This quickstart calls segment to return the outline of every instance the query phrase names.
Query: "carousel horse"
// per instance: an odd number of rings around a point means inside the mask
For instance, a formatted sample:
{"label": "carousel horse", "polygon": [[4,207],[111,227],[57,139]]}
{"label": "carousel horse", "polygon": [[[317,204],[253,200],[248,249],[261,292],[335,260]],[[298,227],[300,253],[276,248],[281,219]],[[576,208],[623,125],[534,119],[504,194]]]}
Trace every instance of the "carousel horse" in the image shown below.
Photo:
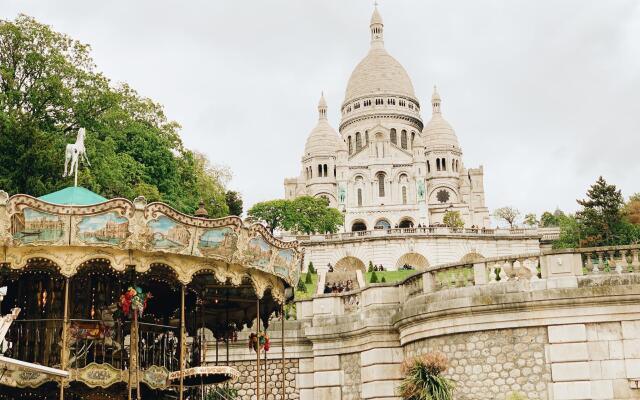
{"label": "carousel horse", "polygon": [[[69,341],[67,355],[69,365],[72,365],[74,361],[88,354],[92,346],[96,346],[101,342],[106,350],[106,348],[112,349],[113,355],[121,350],[121,345],[115,338],[115,321],[113,316],[119,307],[115,303],[107,307],[101,309],[98,313],[99,318],[94,321],[72,321],[70,325],[69,334]],[[69,353],[71,348],[80,344],[80,348],[76,347],[74,356],[69,359]]]}

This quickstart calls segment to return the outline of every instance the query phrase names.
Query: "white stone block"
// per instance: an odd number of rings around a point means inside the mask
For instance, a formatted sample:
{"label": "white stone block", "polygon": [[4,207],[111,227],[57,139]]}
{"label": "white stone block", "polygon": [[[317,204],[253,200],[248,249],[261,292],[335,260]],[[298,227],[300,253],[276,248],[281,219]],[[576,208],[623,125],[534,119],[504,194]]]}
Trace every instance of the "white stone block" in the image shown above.
{"label": "white stone block", "polygon": [[402,348],[378,348],[365,351],[361,352],[361,367],[377,364],[393,364],[402,363],[404,360],[403,352]]}
{"label": "white stone block", "polygon": [[626,372],[626,378],[632,379],[636,379],[640,378],[640,359],[628,359],[624,360]]}
{"label": "white stone block", "polygon": [[622,334],[624,339],[640,339],[640,320],[636,320],[632,321],[622,321]]}
{"label": "white stone block", "polygon": [[549,348],[549,356],[551,362],[583,361],[587,361],[589,358],[587,344],[588,343],[585,342],[581,343],[574,343],[552,344]]}
{"label": "white stone block", "polygon": [[598,340],[618,340],[622,339],[622,335],[621,324],[618,322],[610,322],[608,323],[599,323],[597,326]]}
{"label": "white stone block", "polygon": [[591,381],[591,395],[594,400],[605,399],[613,399],[613,381],[609,380],[600,380],[596,381]]}
{"label": "white stone block", "polygon": [[313,395],[314,395],[313,400],[334,400],[342,398],[341,387],[326,387],[324,388],[315,388]]}
{"label": "white stone block", "polygon": [[320,372],[314,372],[314,387],[341,386],[343,383],[343,371],[322,371]]}
{"label": "white stone block", "polygon": [[617,340],[619,341],[610,341],[608,342],[609,346],[609,359],[622,359],[624,358],[624,354],[622,341]]}
{"label": "white stone block", "polygon": [[624,340],[623,339],[624,357],[625,359],[629,359],[640,358],[640,339],[628,339]]}
{"label": "white stone block", "polygon": [[300,389],[314,388],[314,374],[312,373],[299,373],[296,375],[297,387]]}
{"label": "white stone block", "polygon": [[589,323],[591,324],[586,324],[587,340],[588,341],[598,341],[597,330],[597,324],[593,323]]}
{"label": "white stone block", "polygon": [[609,359],[609,346],[607,341],[599,341],[595,342],[587,342],[588,347],[589,357],[590,360],[604,360]]}
{"label": "white stone block", "polygon": [[625,339],[640,339],[640,319],[635,321],[622,321],[622,337]]}
{"label": "white stone block", "polygon": [[393,380],[398,380],[403,378],[401,372],[401,368],[400,364],[378,364],[361,368],[361,379],[362,383],[372,382],[376,381]]}
{"label": "white stone block", "polygon": [[590,380],[590,366],[588,362],[572,362],[570,363],[555,363],[551,365],[552,369],[552,378],[554,382],[564,382],[571,381]]}
{"label": "white stone block", "polygon": [[605,360],[601,362],[602,376],[603,379],[617,379],[625,377],[625,366],[623,360]]}
{"label": "white stone block", "polygon": [[363,383],[361,389],[362,399],[365,400],[384,397],[393,397],[397,395],[396,389],[399,384],[399,381],[381,381],[375,382]]}
{"label": "white stone block", "polygon": [[314,390],[312,389],[301,389],[299,392],[300,396],[300,400],[314,400]]}
{"label": "white stone block", "polygon": [[299,372],[302,373],[307,373],[315,371],[313,366],[314,364],[314,359],[312,358],[305,358],[299,360]]}
{"label": "white stone block", "polygon": [[602,379],[602,375],[601,362],[599,361],[589,361],[590,380],[597,380]]}
{"label": "white stone block", "polygon": [[578,287],[577,277],[573,276],[563,276],[561,277],[550,277],[546,279],[547,283],[547,289],[566,288],[574,288]]}
{"label": "white stone block", "polygon": [[564,343],[583,342],[587,340],[586,333],[586,328],[584,324],[574,324],[572,325],[565,325],[549,326],[548,329],[549,343]]}
{"label": "white stone block", "polygon": [[314,371],[321,371],[340,370],[340,361],[338,355],[334,355],[332,356],[318,356],[313,359],[313,365]]}
{"label": "white stone block", "polygon": [[591,386],[590,382],[586,381],[582,381],[578,382],[567,382],[553,383],[553,400],[592,400],[591,391]]}

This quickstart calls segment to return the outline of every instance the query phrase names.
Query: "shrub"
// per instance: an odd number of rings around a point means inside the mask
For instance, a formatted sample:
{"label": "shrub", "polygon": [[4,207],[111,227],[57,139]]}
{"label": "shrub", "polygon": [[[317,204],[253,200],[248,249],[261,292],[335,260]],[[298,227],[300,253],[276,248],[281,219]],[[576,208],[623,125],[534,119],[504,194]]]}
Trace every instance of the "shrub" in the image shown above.
{"label": "shrub", "polygon": [[368,270],[368,272],[374,272],[374,266],[372,262],[373,261],[369,261]]}
{"label": "shrub", "polygon": [[416,357],[403,363],[402,368],[402,372],[405,377],[399,387],[400,396],[405,400],[452,400],[455,387],[453,382],[441,375],[448,369],[448,360],[444,354],[435,352]]}
{"label": "shrub", "polygon": [[380,281],[382,283],[386,283],[386,279],[383,275]]}
{"label": "shrub", "polygon": [[378,277],[375,271],[374,270],[371,274],[370,283],[378,283]]}
{"label": "shrub", "polygon": [[312,262],[310,262],[308,268],[308,272],[314,274],[316,274],[316,271],[314,267]]}
{"label": "shrub", "polygon": [[312,274],[311,271],[308,271],[305,277],[305,283],[308,284],[312,284],[313,282]]}
{"label": "shrub", "polygon": [[307,291],[307,289],[305,283],[304,284],[303,280],[299,280],[297,286],[296,290],[301,292],[306,293]]}

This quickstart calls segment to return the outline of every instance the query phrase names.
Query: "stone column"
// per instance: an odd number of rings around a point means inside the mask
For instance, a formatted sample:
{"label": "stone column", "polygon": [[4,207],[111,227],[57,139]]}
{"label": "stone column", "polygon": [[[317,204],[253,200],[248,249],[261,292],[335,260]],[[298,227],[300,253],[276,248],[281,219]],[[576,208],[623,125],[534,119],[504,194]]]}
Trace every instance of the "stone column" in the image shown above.
{"label": "stone column", "polygon": [[393,347],[389,348],[380,348],[363,351],[361,354],[361,375],[362,383],[361,398],[364,400],[401,400],[397,395],[397,387],[402,380],[401,367],[403,360],[403,351],[401,347]]}

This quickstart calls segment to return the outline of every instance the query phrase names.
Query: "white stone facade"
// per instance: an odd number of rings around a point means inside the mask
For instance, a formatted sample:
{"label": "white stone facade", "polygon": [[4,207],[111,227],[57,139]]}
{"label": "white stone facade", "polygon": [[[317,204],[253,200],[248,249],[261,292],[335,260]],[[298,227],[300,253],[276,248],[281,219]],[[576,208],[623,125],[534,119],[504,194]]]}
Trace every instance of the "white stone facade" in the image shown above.
{"label": "white stone facade", "polygon": [[289,199],[305,195],[327,198],[332,205],[345,213],[345,231],[358,231],[398,227],[403,228],[440,224],[446,210],[459,211],[467,227],[488,227],[490,220],[484,197],[483,168],[465,168],[462,158],[462,151],[453,128],[443,117],[441,111],[441,99],[435,88],[432,98],[432,118],[426,125],[422,121],[420,103],[415,93],[411,80],[401,64],[388,54],[384,47],[382,18],[376,8],[371,19],[371,47],[367,55],[355,68],[349,80],[341,110],[341,121],[338,134],[327,121],[327,104],[322,96],[319,105],[319,122],[307,138],[300,177],[285,179],[285,197]]}

